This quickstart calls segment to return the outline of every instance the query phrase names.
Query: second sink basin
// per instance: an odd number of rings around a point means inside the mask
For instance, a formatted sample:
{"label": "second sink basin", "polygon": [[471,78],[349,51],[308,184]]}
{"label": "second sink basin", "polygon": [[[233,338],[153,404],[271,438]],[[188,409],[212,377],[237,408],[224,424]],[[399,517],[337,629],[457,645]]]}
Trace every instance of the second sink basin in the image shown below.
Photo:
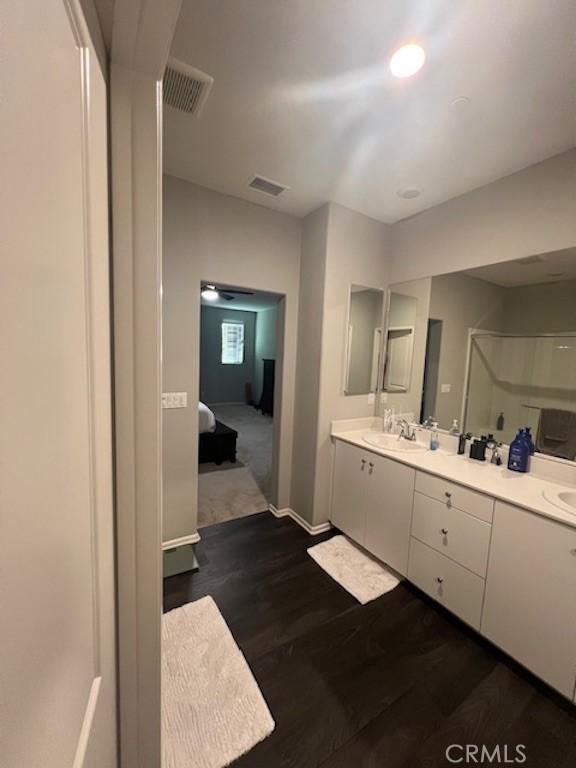
{"label": "second sink basin", "polygon": [[381,449],[399,452],[422,452],[426,451],[426,447],[420,443],[409,441],[403,438],[399,439],[397,435],[382,433],[375,433],[377,434],[364,436],[363,440],[367,443],[373,446]]}
{"label": "second sink basin", "polygon": [[546,500],[563,510],[572,514],[576,514],[576,490],[555,491],[546,489],[543,493]]}

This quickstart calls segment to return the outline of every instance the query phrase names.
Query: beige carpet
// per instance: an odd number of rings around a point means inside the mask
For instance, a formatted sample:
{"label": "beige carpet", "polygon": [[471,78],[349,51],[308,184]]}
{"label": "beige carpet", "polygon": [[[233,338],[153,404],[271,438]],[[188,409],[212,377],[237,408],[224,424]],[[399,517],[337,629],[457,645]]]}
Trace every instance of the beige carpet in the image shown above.
{"label": "beige carpet", "polygon": [[268,504],[248,467],[232,468],[198,474],[198,528],[229,520],[268,510]]}
{"label": "beige carpet", "polygon": [[213,599],[208,596],[165,614],[163,618],[162,637],[162,730],[163,768],[224,768],[271,734],[275,725],[265,701],[245,659],[237,645]]}
{"label": "beige carpet", "polygon": [[307,550],[309,554],[328,574],[351,594],[361,603],[365,604],[377,598],[396,587],[400,580],[394,573],[344,536],[338,535]]}

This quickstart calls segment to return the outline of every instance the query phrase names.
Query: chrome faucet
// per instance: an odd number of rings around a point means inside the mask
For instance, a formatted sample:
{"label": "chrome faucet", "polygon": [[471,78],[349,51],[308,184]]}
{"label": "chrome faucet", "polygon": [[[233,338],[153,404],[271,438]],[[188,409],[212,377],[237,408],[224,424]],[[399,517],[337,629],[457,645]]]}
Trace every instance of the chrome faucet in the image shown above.
{"label": "chrome faucet", "polygon": [[400,427],[400,432],[398,438],[399,440],[403,438],[407,440],[412,442],[416,441],[416,431],[409,423],[406,419],[398,419],[397,423]]}

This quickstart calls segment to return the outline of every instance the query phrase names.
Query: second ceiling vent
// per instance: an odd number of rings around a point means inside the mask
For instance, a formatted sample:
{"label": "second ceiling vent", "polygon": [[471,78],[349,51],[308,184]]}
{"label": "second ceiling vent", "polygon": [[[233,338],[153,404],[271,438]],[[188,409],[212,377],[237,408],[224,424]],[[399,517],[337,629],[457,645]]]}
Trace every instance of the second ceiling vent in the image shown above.
{"label": "second ceiling vent", "polygon": [[169,57],[163,79],[163,100],[165,104],[188,114],[198,116],[204,105],[214,82],[213,78],[205,73],[181,61]]}
{"label": "second ceiling vent", "polygon": [[290,188],[286,186],[265,177],[256,174],[249,183],[249,187],[260,192],[267,194],[274,197],[277,197]]}

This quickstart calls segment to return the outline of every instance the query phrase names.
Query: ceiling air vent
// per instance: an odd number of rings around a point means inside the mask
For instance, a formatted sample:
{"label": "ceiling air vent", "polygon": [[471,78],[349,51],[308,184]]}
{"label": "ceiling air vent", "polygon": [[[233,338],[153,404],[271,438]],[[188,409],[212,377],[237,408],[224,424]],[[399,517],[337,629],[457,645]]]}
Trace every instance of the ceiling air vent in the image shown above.
{"label": "ceiling air vent", "polygon": [[290,188],[286,186],[274,181],[258,175],[255,175],[249,184],[249,187],[260,192],[267,194],[274,197],[277,197]]}
{"label": "ceiling air vent", "polygon": [[163,102],[167,105],[191,115],[198,116],[205,103],[213,84],[213,78],[205,73],[173,58],[169,58],[167,64],[163,79]]}

